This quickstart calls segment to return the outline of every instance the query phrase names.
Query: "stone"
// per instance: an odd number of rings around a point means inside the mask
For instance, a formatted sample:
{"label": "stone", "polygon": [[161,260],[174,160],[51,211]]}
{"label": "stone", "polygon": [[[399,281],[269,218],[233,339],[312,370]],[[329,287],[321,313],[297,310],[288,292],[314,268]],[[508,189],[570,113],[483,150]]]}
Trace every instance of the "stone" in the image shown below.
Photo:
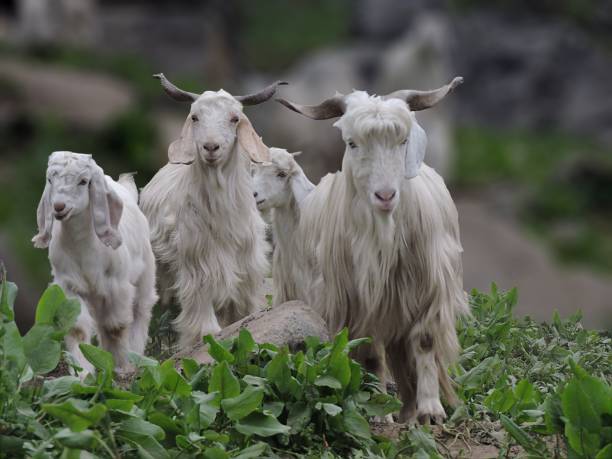
{"label": "stone", "polygon": [[[270,343],[280,347],[286,345],[293,351],[299,350],[307,337],[316,336],[323,341],[328,341],[330,337],[325,323],[322,317],[306,304],[300,301],[289,301],[273,308],[265,309],[254,313],[226,327],[214,336],[219,341],[237,337],[241,329],[247,329],[257,343]],[[201,363],[210,363],[214,361],[207,351],[208,344],[200,344],[190,350],[180,352],[173,357],[180,364],[180,359],[186,357],[191,358]]]}

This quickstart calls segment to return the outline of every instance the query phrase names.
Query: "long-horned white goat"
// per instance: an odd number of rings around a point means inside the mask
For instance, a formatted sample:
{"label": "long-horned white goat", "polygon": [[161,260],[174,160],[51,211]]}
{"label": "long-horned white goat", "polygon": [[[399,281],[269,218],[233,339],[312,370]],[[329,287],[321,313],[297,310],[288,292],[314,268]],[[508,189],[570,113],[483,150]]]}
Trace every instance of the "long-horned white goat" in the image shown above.
{"label": "long-horned white goat", "polygon": [[302,106],[283,100],[278,100],[290,109],[313,119],[341,118],[334,125],[341,130],[346,146],[341,171],[325,177],[304,201],[298,233],[304,248],[304,256],[295,258],[303,264],[306,282],[303,295],[323,314],[332,330],[347,326],[353,337],[372,336],[372,344],[360,350],[357,357],[384,382],[385,362],[396,382],[404,405],[400,414],[401,420],[425,422],[439,421],[446,416],[440,400],[440,387],[450,403],[455,398],[447,370],[459,349],[455,326],[455,317],[468,312],[462,281],[462,264],[457,211],[443,180],[434,170],[422,163],[427,143],[426,135],[412,112],[434,106],[463,80],[459,77],[446,86],[430,91],[401,90],[380,98],[357,90],[345,96],[338,94],[316,106]]}
{"label": "long-horned white goat", "polygon": [[295,159],[298,153],[291,154],[287,150],[276,148],[270,148],[270,161],[253,165],[253,193],[259,210],[271,214],[273,236],[276,245],[274,249],[272,270],[274,286],[273,300],[275,305],[298,298],[297,286],[301,281],[296,273],[294,260],[296,253],[295,245],[299,242],[295,237],[295,233],[300,217],[300,206],[307,195],[313,190],[314,186],[309,180]]}
{"label": "long-horned white goat", "polygon": [[48,248],[54,283],[63,288],[67,296],[78,299],[81,304],[81,312],[74,327],[65,339],[68,350],[83,369],[92,372],[93,368],[78,348],[80,342],[90,342],[92,335],[97,334],[102,347],[112,353],[118,368],[128,369],[127,350],[142,354],[146,344],[152,307],[158,299],[155,288],[155,261],[149,238],[149,224],[138,206],[138,193],[131,174],[123,174],[117,182],[107,176],[90,155],[63,151],[51,153],[46,174],[47,182],[37,210],[38,233],[32,240],[37,248]]}
{"label": "long-horned white goat", "polygon": [[182,309],[175,322],[179,335],[179,346],[183,348],[200,340],[203,335],[220,331],[216,311],[223,322],[228,325],[255,310],[262,291],[264,276],[268,269],[266,255],[265,226],[253,199],[249,160],[262,161],[269,159],[269,151],[255,132],[243,110],[243,106],[260,104],[273,96],[280,82],[274,83],[258,93],[245,96],[233,96],[224,90],[206,91],[200,95],[180,90],[159,73],[163,89],[173,99],[192,104],[180,135],[169,147],[169,163],[159,171],[141,192],[141,207],[151,223],[151,240],[158,264],[162,302],[168,303],[175,295]]}

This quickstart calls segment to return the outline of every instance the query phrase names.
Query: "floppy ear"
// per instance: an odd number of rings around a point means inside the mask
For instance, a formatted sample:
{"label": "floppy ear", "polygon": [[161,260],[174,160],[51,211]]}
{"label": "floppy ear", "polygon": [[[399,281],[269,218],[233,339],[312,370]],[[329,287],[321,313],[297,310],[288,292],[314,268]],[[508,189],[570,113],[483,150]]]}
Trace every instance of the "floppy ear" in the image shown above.
{"label": "floppy ear", "polygon": [[299,207],[301,203],[315,187],[313,183],[311,183],[303,172],[300,171],[291,177],[291,183],[290,183],[292,192],[296,201]]}
{"label": "floppy ear", "polygon": [[104,245],[117,249],[121,245],[122,240],[118,231],[119,222],[122,214],[123,206],[121,199],[116,192],[108,187],[103,173],[101,169],[96,167],[91,179],[89,187],[90,206],[93,225],[97,236]]}
{"label": "floppy ear", "polygon": [[51,204],[50,199],[51,186],[47,181],[37,209],[37,219],[38,233],[32,239],[33,245],[37,248],[47,248],[50,240],[53,222],[53,218],[51,212]]}
{"label": "floppy ear", "polygon": [[193,139],[192,126],[192,121],[188,116],[182,128],[180,137],[171,143],[168,150],[168,154],[169,162],[175,164],[190,164],[194,162],[196,158],[197,151],[195,143]]}
{"label": "floppy ear", "polygon": [[411,114],[412,122],[406,150],[405,169],[405,176],[408,180],[418,175],[421,166],[425,156],[427,145],[427,137],[425,132],[416,120],[416,118],[412,112]]}
{"label": "floppy ear", "polygon": [[262,140],[255,131],[247,117],[242,113],[237,129],[237,138],[238,144],[251,161],[260,163],[265,161],[270,162],[270,157],[269,148],[264,144]]}

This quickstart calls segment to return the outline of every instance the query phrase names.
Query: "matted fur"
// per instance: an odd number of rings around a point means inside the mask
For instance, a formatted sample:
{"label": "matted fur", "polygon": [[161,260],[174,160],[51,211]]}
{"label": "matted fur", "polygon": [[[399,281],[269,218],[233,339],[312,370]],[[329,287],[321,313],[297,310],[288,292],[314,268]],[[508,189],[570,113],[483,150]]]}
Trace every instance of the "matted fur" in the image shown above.
{"label": "matted fur", "polygon": [[[304,242],[301,255],[296,258],[301,265],[304,285],[298,296],[314,305],[325,317],[333,333],[347,325],[352,337],[371,336],[374,343],[358,355],[368,368],[383,378],[385,361],[397,383],[404,406],[400,417],[406,420],[444,417],[438,394],[439,383],[451,403],[455,399],[446,369],[456,358],[459,348],[455,327],[456,316],[468,312],[462,281],[461,247],[457,211],[442,178],[431,168],[418,162],[423,158],[427,138],[406,105],[398,100],[383,100],[358,91],[346,97],[347,105],[345,114],[335,125],[339,127],[347,144],[341,172],[327,175],[303,203],[298,239]],[[381,188],[398,190],[385,212],[379,210],[374,192]],[[406,157],[412,157],[419,166],[415,178],[409,179]]]}
{"label": "matted fur", "polygon": [[[49,255],[54,283],[62,287],[67,296],[78,299],[81,304],[81,313],[76,324],[66,337],[67,349],[85,370],[93,373],[93,367],[83,356],[78,346],[79,342],[89,342],[93,334],[97,333],[102,347],[112,352],[117,366],[121,369],[128,367],[127,350],[142,354],[145,348],[152,307],[158,299],[155,289],[155,260],[148,237],[149,229],[148,222],[139,208],[137,191],[131,174],[122,175],[117,182],[105,175],[90,155],[67,152],[55,152],[50,156],[47,172],[48,182],[39,207],[39,221],[50,225]],[[62,220],[54,220],[58,213],[53,211],[53,204],[62,202],[67,206]],[[113,233],[112,237],[98,228],[100,220],[111,226],[107,230]],[[45,227],[39,227],[39,234],[32,240],[40,246],[40,235],[45,233]]]}
{"label": "matted fur", "polygon": [[274,306],[298,298],[298,291],[297,286],[301,281],[296,270],[295,257],[299,241],[295,236],[300,217],[300,208],[301,204],[308,194],[313,190],[314,186],[309,180],[295,159],[296,154],[292,154],[283,149],[277,148],[270,148],[270,161],[253,165],[253,188],[259,210],[270,216],[275,245],[273,256],[272,272],[274,289],[273,298]]}
{"label": "matted fur", "polygon": [[[175,295],[181,306],[181,311],[175,322],[180,335],[179,347],[185,347],[199,341],[202,335],[219,331],[220,327],[216,312],[224,325],[231,323],[257,309],[262,292],[264,275],[268,269],[266,257],[265,226],[253,199],[248,157],[252,152],[245,151],[247,143],[241,142],[239,129],[229,121],[234,116],[239,116],[249,130],[249,140],[258,139],[237,101],[224,91],[215,92],[207,91],[192,105],[191,111],[200,117],[201,127],[188,134],[189,116],[186,120],[182,137],[170,146],[170,156],[190,158],[190,164],[166,164],[141,192],[141,207],[149,219],[151,227],[151,241],[159,266],[159,283],[162,300],[167,303]],[[212,141],[219,143],[219,161],[213,165],[208,164],[202,145]]]}

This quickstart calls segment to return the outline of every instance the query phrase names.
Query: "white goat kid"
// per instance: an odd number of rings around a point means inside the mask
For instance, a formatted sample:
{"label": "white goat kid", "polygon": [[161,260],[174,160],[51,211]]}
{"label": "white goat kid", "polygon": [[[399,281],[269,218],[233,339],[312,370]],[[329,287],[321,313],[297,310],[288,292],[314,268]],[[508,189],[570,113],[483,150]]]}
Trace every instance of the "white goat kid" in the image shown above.
{"label": "white goat kid", "polygon": [[439,421],[445,417],[439,394],[441,387],[450,403],[455,399],[447,369],[456,357],[459,347],[455,329],[456,316],[468,312],[462,284],[461,246],[456,208],[442,178],[432,169],[422,163],[425,154],[426,136],[412,112],[433,106],[463,80],[457,77],[452,83],[436,90],[426,92],[406,90],[378,98],[358,90],[346,96],[337,95],[317,106],[302,106],[280,100],[288,108],[314,119],[341,118],[334,124],[341,130],[346,146],[341,172],[326,176],[304,201],[298,237],[304,244],[304,254],[295,258],[302,263],[306,282],[302,295],[321,311],[333,332],[347,325],[353,337],[371,336],[374,342],[368,347],[360,349],[358,357],[370,371],[377,372],[384,386],[385,362],[396,381],[404,405],[400,414],[401,420],[425,422]]}
{"label": "white goat kid", "polygon": [[142,354],[146,344],[152,307],[158,299],[155,289],[155,260],[148,237],[149,224],[137,205],[138,193],[131,174],[123,174],[117,182],[106,176],[90,155],[59,151],[50,156],[46,175],[47,182],[37,210],[38,233],[32,240],[37,248],[49,248],[49,258],[52,268],[53,282],[62,287],[68,296],[78,299],[81,304],[81,312],[76,324],[66,338],[67,348],[84,370],[93,372],[93,368],[82,354],[78,346],[82,342],[88,343],[96,331],[102,347],[113,354],[117,368],[128,369],[127,350]]}
{"label": "white goat kid", "polygon": [[229,324],[254,311],[263,296],[262,292],[264,276],[268,269],[266,255],[265,226],[253,199],[248,159],[262,161],[270,159],[268,149],[257,135],[243,111],[243,105],[255,105],[268,100],[275,92],[279,82],[269,86],[257,94],[235,97],[224,91],[207,91],[199,95],[180,90],[160,74],[159,78],[165,91],[175,100],[192,103],[190,112],[184,124],[181,137],[169,146],[169,163],[159,171],[141,192],[141,207],[149,219],[151,226],[151,241],[159,265],[162,300],[166,304],[176,295],[182,309],[174,324],[180,333],[179,346],[183,348],[199,341],[204,334],[219,332],[220,326],[215,310],[219,313],[222,323]]}
{"label": "white goat kid", "polygon": [[270,148],[270,161],[252,165],[254,195],[259,211],[270,215],[274,240],[276,245],[274,249],[272,270],[274,286],[273,300],[275,305],[298,298],[297,284],[301,282],[295,271],[296,240],[294,234],[299,223],[300,215],[300,205],[308,194],[314,189],[314,185],[310,182],[295,158],[299,153],[290,153],[283,149],[275,148]]}

